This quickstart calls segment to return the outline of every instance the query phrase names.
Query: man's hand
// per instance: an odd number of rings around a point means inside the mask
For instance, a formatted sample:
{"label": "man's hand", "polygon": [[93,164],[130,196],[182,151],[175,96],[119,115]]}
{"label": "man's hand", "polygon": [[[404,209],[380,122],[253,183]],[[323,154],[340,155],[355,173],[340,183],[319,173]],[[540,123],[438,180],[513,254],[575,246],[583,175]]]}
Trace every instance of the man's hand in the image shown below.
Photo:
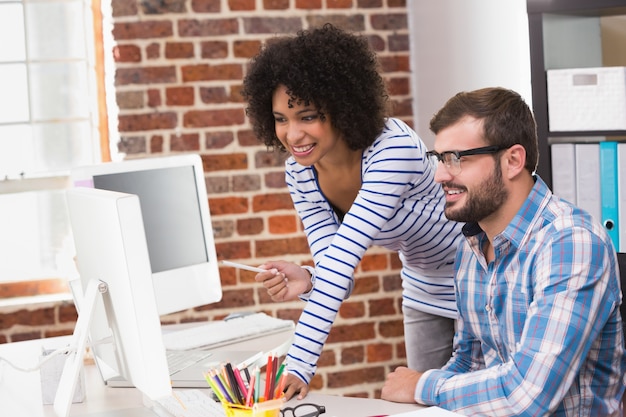
{"label": "man's hand", "polygon": [[399,367],[388,375],[381,392],[381,398],[388,401],[403,403],[415,403],[415,389],[422,373],[410,369],[405,367]]}
{"label": "man's hand", "polygon": [[294,395],[298,394],[297,399],[300,400],[306,397],[309,390],[309,386],[304,382],[296,376],[292,374],[288,374],[285,383],[285,387],[283,390],[285,398],[288,402]]}
{"label": "man's hand", "polygon": [[260,266],[268,271],[259,273],[255,276],[255,280],[262,283],[273,301],[288,301],[297,299],[299,295],[307,292],[311,290],[311,276],[307,270],[294,263],[282,261],[269,261]]}

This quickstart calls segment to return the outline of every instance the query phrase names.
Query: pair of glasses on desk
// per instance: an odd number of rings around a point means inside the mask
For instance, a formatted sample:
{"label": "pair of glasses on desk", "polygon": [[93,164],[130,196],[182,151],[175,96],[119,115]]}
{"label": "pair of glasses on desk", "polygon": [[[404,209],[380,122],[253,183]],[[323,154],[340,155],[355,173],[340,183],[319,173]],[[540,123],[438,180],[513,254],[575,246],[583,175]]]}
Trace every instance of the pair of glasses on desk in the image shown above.
{"label": "pair of glasses on desk", "polygon": [[294,407],[283,407],[280,411],[282,417],[318,417],[326,411],[324,406],[319,405],[311,403],[304,403],[298,405]]}

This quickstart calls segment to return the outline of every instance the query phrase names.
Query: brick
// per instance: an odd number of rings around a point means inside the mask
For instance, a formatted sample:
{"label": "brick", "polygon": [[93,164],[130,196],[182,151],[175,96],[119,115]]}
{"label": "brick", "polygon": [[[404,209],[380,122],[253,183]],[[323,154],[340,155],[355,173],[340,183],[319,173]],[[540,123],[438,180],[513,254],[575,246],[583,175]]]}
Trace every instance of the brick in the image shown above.
{"label": "brick", "polygon": [[[75,305],[72,303],[68,303],[59,305],[57,315],[58,313],[58,323],[75,323],[78,317],[78,314]],[[72,328],[73,330],[73,325]]]}
{"label": "brick", "polygon": [[231,237],[234,235],[235,226],[235,222],[232,220],[221,220],[223,219],[218,220],[212,219],[213,232],[215,239],[221,239]]}
{"label": "brick", "polygon": [[142,136],[122,136],[120,140],[117,145],[118,151],[123,153],[130,154],[140,154],[146,152],[146,138]]}
{"label": "brick", "polygon": [[296,2],[295,6],[297,9],[312,10],[317,9],[321,9],[322,7],[322,1],[320,0],[296,0]]}
{"label": "brick", "polygon": [[244,197],[237,197],[234,196],[230,197],[222,197],[210,198],[210,210],[212,215],[239,214],[248,212],[248,199]]}
{"label": "brick", "polygon": [[146,57],[151,60],[158,59],[161,55],[161,46],[159,43],[153,42],[146,46],[145,51],[146,49]]}
{"label": "brick", "polygon": [[389,36],[388,43],[389,51],[394,52],[408,52],[410,49],[410,39],[408,34],[394,34]]}
{"label": "brick", "polygon": [[246,169],[248,166],[247,159],[247,155],[243,153],[235,153],[237,154],[215,155],[209,155],[205,154],[201,155],[203,163],[203,168],[205,173],[225,170]]}
{"label": "brick", "polygon": [[264,228],[264,222],[262,218],[247,218],[243,219],[238,219],[236,223],[237,225],[237,233],[242,236],[251,235],[257,235],[263,232]]}
{"label": "brick", "polygon": [[130,62],[141,62],[141,52],[140,48],[136,45],[115,45],[113,54],[115,62],[123,63]]}
{"label": "brick", "polygon": [[358,345],[360,346],[355,346],[341,349],[341,359],[340,361],[342,365],[353,365],[359,363],[363,363],[365,360],[365,349],[363,345]]}
{"label": "brick", "polygon": [[386,343],[377,343],[375,344],[368,344],[366,348],[367,352],[367,362],[370,363],[383,362],[388,361],[393,359],[393,345]]}
{"label": "brick", "polygon": [[391,78],[387,80],[387,88],[390,95],[410,95],[410,80],[408,76],[406,77],[399,77]]}
{"label": "brick", "polygon": [[362,271],[383,270],[387,269],[388,265],[388,258],[386,254],[366,254],[362,259],[359,265]]}
{"label": "brick", "polygon": [[189,106],[194,104],[194,87],[169,87],[165,89],[166,105],[171,106]]}
{"label": "brick", "polygon": [[392,292],[397,291],[402,289],[402,277],[398,274],[391,275],[387,275],[383,277],[383,290],[386,292]]}
{"label": "brick", "polygon": [[116,41],[124,40],[141,39],[162,38],[171,37],[173,33],[172,21],[162,20],[156,21],[129,22],[123,23],[115,23],[112,32]]}
{"label": "brick", "polygon": [[372,317],[387,315],[392,315],[397,314],[395,300],[392,298],[386,298],[384,299],[379,299],[369,300],[368,303],[370,315]]}
{"label": "brick", "polygon": [[148,89],[147,94],[148,101],[147,103],[149,107],[154,108],[161,106],[162,102],[161,98],[161,94],[160,90],[156,89]]}
{"label": "brick", "polygon": [[281,189],[286,187],[285,176],[284,171],[278,171],[274,172],[268,173],[264,175],[265,186],[269,188],[276,188]]}
{"label": "brick", "polygon": [[186,59],[194,57],[194,45],[189,42],[167,42],[165,45],[165,59]]}
{"label": "brick", "polygon": [[235,57],[240,58],[251,58],[257,54],[262,46],[262,42],[258,40],[236,40],[233,44],[233,53]]}
{"label": "brick", "polygon": [[327,388],[340,388],[352,385],[366,383],[381,382],[385,380],[386,374],[384,367],[380,366],[374,367],[367,367],[360,369],[335,372],[329,372],[328,375]]}
{"label": "brick", "polygon": [[409,57],[405,55],[400,56],[395,55],[391,56],[379,56],[379,61],[382,69],[384,73],[397,72],[406,72],[410,71],[410,66]]}
{"label": "brick", "polygon": [[261,187],[261,180],[258,174],[245,174],[243,175],[234,175],[232,178],[232,192],[254,191],[258,191]]}
{"label": "brick", "polygon": [[260,141],[259,141],[251,130],[240,130],[237,134],[238,142],[240,146],[257,146],[262,145]]}
{"label": "brick", "polygon": [[274,34],[278,33],[287,34],[292,34],[303,28],[302,27],[302,22],[300,18],[296,17],[246,17],[241,20],[243,20],[244,32],[247,34]]}
{"label": "brick", "polygon": [[120,115],[119,118],[118,129],[122,132],[128,132],[152,130],[165,129],[173,129],[177,124],[177,117],[176,113],[170,112],[161,113],[157,112],[155,113],[128,115]]}
{"label": "brick", "polygon": [[382,0],[357,0],[357,8],[379,8],[383,6]]}
{"label": "brick", "polygon": [[220,279],[223,286],[229,286],[236,285],[237,281],[236,273],[237,273],[236,269],[234,268],[226,267],[228,268],[219,268]]}
{"label": "brick", "polygon": [[178,32],[181,37],[198,37],[217,36],[236,35],[239,31],[238,19],[234,18],[228,19],[208,19],[204,20],[190,19],[181,19],[178,23]]}
{"label": "brick", "polygon": [[221,131],[217,132],[207,132],[205,135],[205,145],[206,149],[221,149],[226,147],[234,142],[233,133],[228,131]]}
{"label": "brick", "polygon": [[399,7],[406,8],[406,0],[388,0],[388,7],[394,7],[392,8]]}
{"label": "brick", "polygon": [[275,194],[256,195],[252,197],[252,211],[255,212],[280,210],[281,209],[293,209],[293,204],[289,193],[273,193]]}
{"label": "brick", "polygon": [[154,14],[183,13],[187,11],[185,5],[186,0],[143,0],[139,2],[141,6],[143,13],[147,15]]}
{"label": "brick", "polygon": [[410,98],[405,100],[393,100],[392,102],[393,114],[396,116],[410,116],[412,113],[412,101]]}
{"label": "brick", "polygon": [[221,194],[226,193],[230,191],[230,185],[229,187],[230,179],[228,176],[205,176],[205,182],[206,186],[207,194],[211,196],[215,194]]}
{"label": "brick", "polygon": [[238,80],[242,78],[243,74],[242,66],[238,64],[226,64],[218,65],[201,64],[197,65],[182,66],[181,68],[183,82],[209,81],[220,80]]}
{"label": "brick", "polygon": [[212,59],[226,58],[228,55],[228,43],[224,41],[205,41],[200,44],[201,52],[201,58]]}
{"label": "brick", "polygon": [[332,329],[328,338],[328,343],[338,343],[350,341],[356,341],[376,338],[374,323],[370,322],[362,322],[350,325],[339,325],[335,324]]}
{"label": "brick", "polygon": [[351,318],[364,317],[366,312],[364,303],[359,301],[357,302],[348,301],[344,301],[341,306],[339,312],[340,317],[345,318]]}
{"label": "brick", "polygon": [[404,330],[402,318],[398,320],[382,321],[378,323],[378,330],[380,335],[384,337],[399,337],[404,335]]}
{"label": "brick", "polygon": [[337,362],[335,353],[331,350],[325,349],[320,356],[319,360],[318,361],[318,366],[321,367],[327,367],[334,366],[339,362]]}
{"label": "brick", "polygon": [[170,150],[175,152],[192,151],[197,151],[200,149],[199,138],[199,134],[195,133],[189,133],[191,134],[172,135],[170,139]]}
{"label": "brick", "polygon": [[220,0],[191,0],[191,8],[193,12],[200,13],[218,13],[221,11]]}
{"label": "brick", "polygon": [[278,167],[284,168],[285,161],[289,156],[289,154],[285,152],[275,151],[271,151],[263,150],[255,153],[255,166],[259,168]]}
{"label": "brick", "polygon": [[297,231],[297,221],[295,215],[282,215],[278,216],[270,216],[268,219],[268,229],[271,234],[286,234],[293,233]]}
{"label": "brick", "polygon": [[408,29],[408,21],[406,13],[399,13],[395,14],[391,13],[384,14],[376,14],[372,15],[370,19],[372,27],[376,30],[393,30]]}
{"label": "brick", "polygon": [[216,303],[211,306],[213,308],[224,308],[226,307],[230,309],[239,307],[243,307],[252,306],[255,304],[254,299],[254,293],[252,289],[244,289],[239,288],[232,290],[223,290],[222,300],[220,302]]}
{"label": "brick", "polygon": [[165,66],[167,67],[118,68],[115,74],[115,85],[118,86],[134,84],[145,84],[168,83],[176,82],[176,68],[173,66]]}
{"label": "brick", "polygon": [[255,256],[261,258],[274,258],[280,256],[295,254],[309,254],[310,250],[306,238],[302,237],[296,238],[288,238],[256,241],[255,244],[256,249]]}
{"label": "brick", "polygon": [[125,0],[112,0],[111,2],[112,16],[115,17],[132,16],[137,15],[138,11],[138,2],[131,1]]}
{"label": "brick", "polygon": [[153,153],[159,153],[163,152],[163,148],[164,138],[162,135],[153,135],[150,139],[149,141],[150,145],[150,152]]}
{"label": "brick", "polygon": [[255,10],[255,0],[228,0],[228,8],[232,11],[248,11]]}
{"label": "brick", "polygon": [[327,8],[332,9],[340,9],[351,8],[353,4],[351,0],[327,0]]}
{"label": "brick", "polygon": [[375,34],[373,35],[368,36],[368,44],[369,42],[371,48],[376,52],[386,51],[385,50],[386,43],[385,40],[380,36]]}
{"label": "brick", "polygon": [[361,32],[365,30],[365,20],[364,16],[360,14],[352,15],[337,14],[335,15],[317,15],[307,16],[307,19],[309,27],[318,27],[328,22],[340,27],[345,30],[356,32]]}
{"label": "brick", "polygon": [[242,242],[240,241],[234,242],[216,243],[216,250],[218,258],[223,259],[247,259],[251,257],[251,250],[249,241]]}
{"label": "brick", "polygon": [[144,91],[126,91],[124,92],[116,92],[116,102],[118,106],[121,110],[132,109],[140,109],[144,107]]}
{"label": "brick", "polygon": [[289,0],[263,0],[263,8],[266,10],[284,10],[289,8]]}
{"label": "brick", "polygon": [[365,277],[359,276],[355,278],[356,282],[352,295],[361,294],[375,293],[379,291],[380,287],[379,276],[369,276]]}
{"label": "brick", "polygon": [[199,93],[201,101],[206,104],[226,103],[229,101],[229,97],[224,87],[200,87]]}
{"label": "brick", "polygon": [[183,113],[183,126],[196,128],[199,127],[208,127],[223,126],[238,125],[244,123],[244,114],[242,109],[223,109],[221,110],[194,110]]}

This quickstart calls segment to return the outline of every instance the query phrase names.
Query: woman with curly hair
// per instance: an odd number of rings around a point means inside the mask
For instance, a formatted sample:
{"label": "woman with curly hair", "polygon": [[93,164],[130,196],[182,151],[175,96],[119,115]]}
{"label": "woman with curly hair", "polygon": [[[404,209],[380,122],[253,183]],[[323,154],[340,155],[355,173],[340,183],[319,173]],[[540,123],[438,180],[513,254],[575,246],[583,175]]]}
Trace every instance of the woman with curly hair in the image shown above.
{"label": "woman with curly hair", "polygon": [[425,156],[426,147],[414,131],[400,120],[388,117],[388,97],[375,55],[365,38],[327,24],[320,28],[299,32],[295,37],[282,37],[268,42],[251,62],[243,86],[242,92],[254,133],[267,147],[290,153],[285,165],[287,185],[306,234],[316,268],[283,261],[266,262],[262,267],[268,271],[256,275],[255,279],[263,283],[274,302],[300,298],[307,300],[287,356],[288,377],[285,392],[287,399],[299,393],[299,398],[306,396],[321,352],[342,301],[350,295],[354,285],[354,271],[369,247],[375,245],[399,252],[402,265],[404,327],[408,366],[416,371],[441,367],[451,355],[456,313],[453,285],[454,256],[461,233],[461,224],[447,220],[443,213],[445,201],[441,187],[434,182],[434,172]]}

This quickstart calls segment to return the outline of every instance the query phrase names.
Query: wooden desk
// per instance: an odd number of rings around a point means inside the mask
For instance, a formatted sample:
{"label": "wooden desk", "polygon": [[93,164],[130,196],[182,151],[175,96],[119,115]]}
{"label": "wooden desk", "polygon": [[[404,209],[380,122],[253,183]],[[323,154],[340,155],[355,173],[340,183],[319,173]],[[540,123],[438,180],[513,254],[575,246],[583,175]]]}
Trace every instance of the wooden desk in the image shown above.
{"label": "wooden desk", "polygon": [[[73,403],[70,416],[129,417],[155,417],[154,413],[144,406],[142,393],[133,388],[114,388],[105,386],[96,367],[92,364],[84,367],[86,396],[82,403]],[[7,364],[0,361],[0,416],[15,417],[56,417],[52,405],[43,405],[39,370],[27,373],[16,370]],[[405,412],[422,408],[415,404],[398,404],[376,399],[368,399],[332,396],[312,392],[303,401],[324,405],[327,411],[325,417],[362,417]],[[54,338],[4,344],[0,345],[0,356],[19,366],[26,368],[35,367],[38,363],[42,348],[53,349],[64,346],[70,341],[70,337]],[[289,404],[295,404],[297,400],[291,400]]]}

